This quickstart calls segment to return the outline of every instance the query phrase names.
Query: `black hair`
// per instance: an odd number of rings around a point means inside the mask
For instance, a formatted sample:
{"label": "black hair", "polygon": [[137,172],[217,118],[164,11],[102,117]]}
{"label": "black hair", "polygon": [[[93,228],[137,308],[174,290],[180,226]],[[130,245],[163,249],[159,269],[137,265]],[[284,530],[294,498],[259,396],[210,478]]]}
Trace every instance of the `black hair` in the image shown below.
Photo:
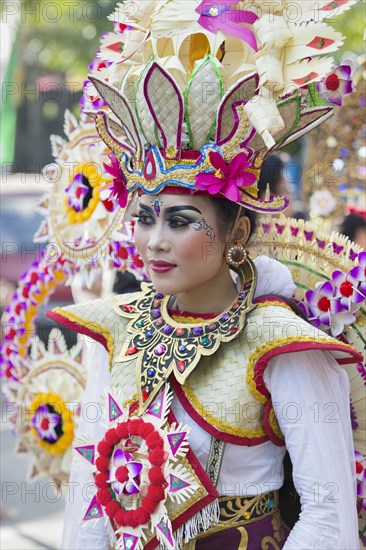
{"label": "black hair", "polygon": [[365,219],[361,216],[355,213],[351,213],[345,217],[340,227],[340,232],[348,237],[352,241],[354,241],[358,229],[364,228],[366,227],[366,223]]}
{"label": "black hair", "polygon": [[257,215],[255,211],[245,209],[236,203],[224,198],[212,198],[210,200],[215,209],[219,225],[218,229],[223,240],[226,240],[228,234],[232,229],[236,220],[240,208],[242,208],[241,216],[247,216],[250,222],[250,232],[248,237],[248,241],[255,230]]}
{"label": "black hair", "polygon": [[267,184],[269,184],[270,192],[273,194],[278,194],[278,186],[282,178],[284,166],[283,161],[278,157],[274,155],[266,159],[263,164],[258,182],[258,190],[260,198],[264,194],[267,188]]}

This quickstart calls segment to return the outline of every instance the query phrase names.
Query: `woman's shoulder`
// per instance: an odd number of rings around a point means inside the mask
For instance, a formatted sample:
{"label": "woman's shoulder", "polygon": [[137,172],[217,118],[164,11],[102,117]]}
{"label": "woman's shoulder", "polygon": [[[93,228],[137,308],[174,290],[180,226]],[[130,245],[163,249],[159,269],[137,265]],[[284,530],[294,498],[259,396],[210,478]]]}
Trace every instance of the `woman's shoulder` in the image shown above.
{"label": "woman's shoulder", "polygon": [[106,299],[98,299],[82,303],[75,304],[65,307],[59,307],[47,312],[47,316],[57,323],[72,331],[88,336],[100,343],[110,352],[116,337],[116,330],[123,328],[129,321],[122,315],[123,307],[133,304],[139,298],[140,292],[135,292],[121,295],[113,296]]}

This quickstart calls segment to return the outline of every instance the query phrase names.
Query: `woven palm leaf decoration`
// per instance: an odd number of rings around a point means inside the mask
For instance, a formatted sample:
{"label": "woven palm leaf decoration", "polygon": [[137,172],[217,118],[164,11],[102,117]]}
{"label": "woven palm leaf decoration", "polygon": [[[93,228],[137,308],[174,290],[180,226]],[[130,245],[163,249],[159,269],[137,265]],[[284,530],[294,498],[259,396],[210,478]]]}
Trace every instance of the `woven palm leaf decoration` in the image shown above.
{"label": "woven palm leaf decoration", "polygon": [[[366,317],[366,252],[343,235],[335,232],[323,234],[309,222],[282,217],[276,218],[261,215],[255,234],[251,240],[251,257],[261,254],[277,259],[289,268],[296,287],[295,298],[311,323],[364,353],[366,341],[365,335]],[[358,503],[361,542],[365,545],[366,520],[366,369],[364,364],[360,363],[356,365],[344,365],[350,381],[350,409],[356,457]]]}

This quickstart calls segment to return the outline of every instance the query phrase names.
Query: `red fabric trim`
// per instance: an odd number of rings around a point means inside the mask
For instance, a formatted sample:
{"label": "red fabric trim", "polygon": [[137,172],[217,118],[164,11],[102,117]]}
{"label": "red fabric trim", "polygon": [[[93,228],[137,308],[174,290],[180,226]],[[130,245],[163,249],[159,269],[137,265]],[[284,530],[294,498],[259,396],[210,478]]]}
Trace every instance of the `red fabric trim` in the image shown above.
{"label": "red fabric trim", "polygon": [[82,326],[75,322],[70,321],[69,319],[59,314],[52,311],[47,311],[46,314],[52,320],[64,327],[80,334],[85,335],[102,344],[108,353],[111,351],[108,348],[108,343],[106,339],[103,335],[92,330],[85,326]]}
{"label": "red fabric trim", "polygon": [[168,312],[170,317],[175,316],[177,316],[186,318],[190,317],[197,318],[208,319],[206,320],[212,319],[219,315],[218,313],[201,313],[203,314],[194,313],[178,310],[169,309]]}
{"label": "red fabric trim", "polygon": [[336,343],[330,343],[304,342],[300,341],[280,346],[264,354],[256,363],[254,369],[254,378],[257,390],[264,396],[269,397],[269,393],[263,381],[263,374],[268,365],[268,363],[272,358],[289,353],[311,350],[334,351],[339,351],[350,354],[349,358],[336,359],[340,365],[356,363],[362,361],[362,356],[356,349],[344,349],[344,347]]}
{"label": "red fabric trim", "polygon": [[169,380],[174,391],[183,407],[192,419],[209,434],[228,443],[241,446],[254,446],[268,441],[268,436],[254,437],[253,438],[238,436],[226,433],[219,430],[210,424],[202,417],[198,413],[188,399],[181,386],[172,375]]}

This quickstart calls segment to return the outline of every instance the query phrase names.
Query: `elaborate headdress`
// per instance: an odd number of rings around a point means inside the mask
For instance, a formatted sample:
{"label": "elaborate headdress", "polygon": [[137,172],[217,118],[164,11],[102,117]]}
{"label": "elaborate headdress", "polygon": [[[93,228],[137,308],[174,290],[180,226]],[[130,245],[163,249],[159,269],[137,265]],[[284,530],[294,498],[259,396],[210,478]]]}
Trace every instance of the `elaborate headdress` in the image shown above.
{"label": "elaborate headdress", "polygon": [[[133,16],[128,5],[120,4],[111,18],[125,25],[122,40],[119,32],[120,53],[102,73],[90,76],[90,80],[107,105],[95,115],[98,133],[118,159],[128,192],[139,188],[145,193],[156,194],[168,186],[228,198],[250,209],[269,213],[283,210],[287,204],[286,197],[274,196],[259,200],[256,184],[263,161],[271,153],[317,126],[331,115],[332,108],[318,93],[315,84],[331,71],[334,59],[323,55],[336,51],[342,43],[342,37],[322,20],[332,15],[335,5],[326,1],[319,2],[316,9],[309,10],[308,1],[298,1],[299,13],[294,15],[292,3],[285,0],[276,3],[258,2],[254,5],[241,1],[207,2],[171,0],[145,1],[136,2]],[[112,37],[108,37],[100,54],[109,62]],[[343,11],[354,2],[335,3]]]}

